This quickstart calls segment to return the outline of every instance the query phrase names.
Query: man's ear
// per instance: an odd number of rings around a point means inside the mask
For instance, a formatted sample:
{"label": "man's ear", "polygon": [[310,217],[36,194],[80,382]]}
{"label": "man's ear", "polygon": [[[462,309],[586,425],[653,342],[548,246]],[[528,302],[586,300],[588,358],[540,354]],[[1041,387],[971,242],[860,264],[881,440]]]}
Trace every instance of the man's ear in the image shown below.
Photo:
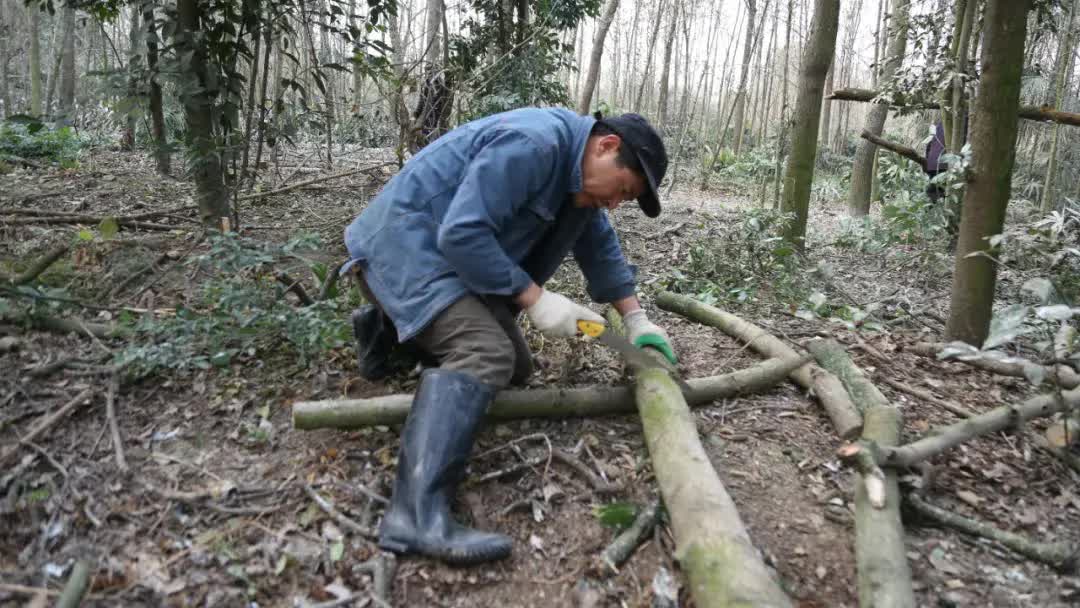
{"label": "man's ear", "polygon": [[600,141],[599,149],[603,152],[617,152],[621,146],[621,138],[615,134],[609,134],[603,136]]}

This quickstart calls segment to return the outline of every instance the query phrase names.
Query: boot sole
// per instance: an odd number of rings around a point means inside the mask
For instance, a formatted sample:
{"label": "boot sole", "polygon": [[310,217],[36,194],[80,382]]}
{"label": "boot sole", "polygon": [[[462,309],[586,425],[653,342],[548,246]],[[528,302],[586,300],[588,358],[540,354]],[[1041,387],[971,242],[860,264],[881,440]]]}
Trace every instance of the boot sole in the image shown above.
{"label": "boot sole", "polygon": [[433,550],[423,546],[391,539],[384,539],[380,538],[378,544],[379,548],[399,554],[419,555],[439,560],[451,565],[467,566],[505,559],[512,553],[512,546],[488,552],[460,553]]}

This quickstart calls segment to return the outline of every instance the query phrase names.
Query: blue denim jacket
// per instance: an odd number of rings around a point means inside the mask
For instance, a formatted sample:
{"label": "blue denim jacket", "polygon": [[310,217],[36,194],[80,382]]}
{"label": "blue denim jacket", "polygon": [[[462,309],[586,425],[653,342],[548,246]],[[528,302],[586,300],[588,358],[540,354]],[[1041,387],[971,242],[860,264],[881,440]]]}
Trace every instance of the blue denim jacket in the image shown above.
{"label": "blue denim jacket", "polygon": [[605,304],[634,294],[635,268],[625,262],[615,233],[603,211],[574,207],[571,194],[582,189],[581,160],[594,119],[563,109],[519,109],[473,121],[448,132],[414,156],[345,230],[345,242],[351,258],[341,272],[359,263],[371,292],[395,324],[401,341],[411,339],[444,310],[467,293],[512,296],[524,290],[532,280],[541,285],[549,279],[571,250],[584,274],[592,300]]}

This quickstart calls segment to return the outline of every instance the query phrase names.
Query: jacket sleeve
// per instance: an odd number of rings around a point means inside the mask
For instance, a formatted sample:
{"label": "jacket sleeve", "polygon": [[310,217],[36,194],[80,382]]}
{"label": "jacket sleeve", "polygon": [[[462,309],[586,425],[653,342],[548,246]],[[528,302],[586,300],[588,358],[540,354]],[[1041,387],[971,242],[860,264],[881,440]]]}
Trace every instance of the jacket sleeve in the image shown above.
{"label": "jacket sleeve", "polygon": [[635,279],[637,268],[627,263],[622,253],[617,236],[609,222],[606,213],[598,211],[593,214],[581,236],[575,244],[573,254],[586,279],[589,295],[596,303],[609,303],[635,294]]}
{"label": "jacket sleeve", "polygon": [[529,275],[505,253],[496,237],[515,217],[528,201],[550,181],[555,165],[555,149],[543,147],[526,135],[515,131],[506,130],[494,134],[473,157],[450,203],[438,232],[437,246],[469,290],[475,293],[511,296],[522,291],[533,281]]}

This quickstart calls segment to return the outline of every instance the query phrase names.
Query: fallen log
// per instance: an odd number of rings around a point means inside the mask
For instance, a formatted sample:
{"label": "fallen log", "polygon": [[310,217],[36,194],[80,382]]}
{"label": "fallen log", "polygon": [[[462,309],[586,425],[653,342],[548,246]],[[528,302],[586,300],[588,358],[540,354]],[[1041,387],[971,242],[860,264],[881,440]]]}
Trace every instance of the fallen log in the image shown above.
{"label": "fallen log", "polygon": [[[915,109],[939,109],[940,105],[935,101],[931,101],[915,98],[908,98],[900,94],[894,96],[892,100],[879,99],[879,92],[865,89],[848,88],[834,90],[826,99],[844,101],[886,103],[894,107],[901,107]],[[1051,122],[1073,126],[1080,126],[1080,113],[1065,112],[1046,106],[1021,106],[1018,110],[1018,116],[1024,119],[1042,122]]]}
{"label": "fallen log", "polygon": [[[790,359],[799,355],[782,341],[754,325],[734,315],[679,294],[664,292],[657,296],[656,304],[665,310],[679,314],[700,323],[718,328],[733,337],[749,345],[751,349],[767,357]],[[790,378],[801,387],[811,391],[818,399],[840,437],[846,440],[857,438],[862,430],[861,415],[834,375],[816,365],[807,363],[791,372]]]}
{"label": "fallen log", "polygon": [[745,528],[733,501],[720,481],[699,439],[694,420],[679,388],[663,369],[647,369],[638,373],[636,381],[636,400],[654,472],[670,517],[676,544],[676,557],[687,577],[690,593],[699,608],[739,606],[772,607],[792,607],[791,603],[764,565]]}
{"label": "fallen log", "polygon": [[843,346],[834,340],[816,339],[807,341],[804,345],[820,366],[840,379],[856,408],[863,412],[872,407],[885,406],[889,405],[889,401],[854,363],[849,356]]}
{"label": "fallen log", "polygon": [[1021,555],[1048,565],[1061,572],[1070,574],[1076,572],[1080,551],[1080,547],[1066,542],[1043,543],[1031,540],[1021,535],[1002,530],[989,524],[971,519],[945,510],[929,503],[916,494],[912,493],[906,496],[906,504],[919,514],[930,519],[939,524],[967,534],[992,540]]}
{"label": "fallen log", "polygon": [[69,250],[69,246],[65,243],[55,247],[39,259],[22,273],[16,276],[7,279],[12,285],[23,285],[34,280],[54,263]]}
{"label": "fallen log", "polygon": [[868,449],[879,464],[897,467],[909,467],[978,436],[1016,426],[1034,418],[1048,416],[1080,405],[1080,389],[1037,396],[1015,406],[1011,405],[1002,406],[946,427],[931,430],[924,438],[900,447],[893,447],[866,441],[860,443],[858,449]]}
{"label": "fallen log", "polygon": [[[592,416],[634,412],[633,389],[625,386],[576,389],[523,390],[505,390],[498,393],[488,415],[491,419],[510,419],[540,417],[554,418]],[[368,426],[398,424],[405,420],[413,398],[411,394],[397,394],[373,398],[298,402],[292,405],[294,427],[303,430],[323,428],[350,429]],[[765,390],[779,383],[795,368],[806,362],[795,355],[791,360],[771,359],[749,368],[719,376],[688,380],[692,390],[685,398],[690,405],[701,405],[722,398]]]}
{"label": "fallen log", "polygon": [[609,575],[617,573],[619,568],[633,553],[637,548],[651,533],[660,520],[661,506],[659,501],[652,501],[636,516],[634,522],[614,539],[604,550],[599,558],[596,570],[602,575]]}
{"label": "fallen log", "polygon": [[[1059,365],[1054,368],[1033,363],[1025,363],[992,359],[984,357],[975,358],[951,358],[945,360],[958,361],[979,369],[1000,375],[1023,378],[1028,378],[1024,367],[1034,367],[1041,368],[1041,374],[1045,383],[1056,383],[1065,389],[1073,389],[1080,386],[1080,373],[1064,365]],[[936,358],[947,345],[942,343],[918,343],[904,349],[923,356]]]}
{"label": "fallen log", "polygon": [[86,561],[81,559],[75,562],[70,575],[56,604],[56,608],[76,608],[81,602],[89,585],[90,579],[90,567]]}

